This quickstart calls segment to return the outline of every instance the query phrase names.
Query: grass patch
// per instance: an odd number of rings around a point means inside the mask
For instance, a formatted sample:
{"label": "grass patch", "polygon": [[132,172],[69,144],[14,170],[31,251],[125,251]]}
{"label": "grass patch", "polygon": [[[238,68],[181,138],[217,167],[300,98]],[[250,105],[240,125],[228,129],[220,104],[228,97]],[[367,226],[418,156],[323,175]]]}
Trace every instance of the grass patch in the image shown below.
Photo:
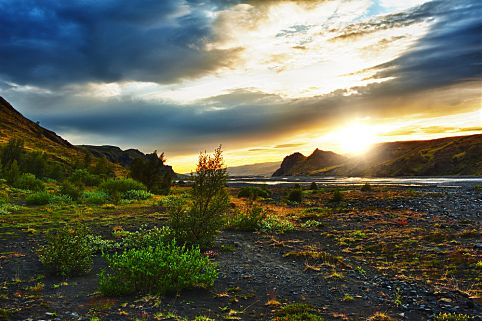
{"label": "grass patch", "polygon": [[276,316],[270,321],[325,321],[322,317],[317,314],[317,310],[312,306],[308,304],[298,303],[293,303],[282,307],[281,309],[276,312]]}

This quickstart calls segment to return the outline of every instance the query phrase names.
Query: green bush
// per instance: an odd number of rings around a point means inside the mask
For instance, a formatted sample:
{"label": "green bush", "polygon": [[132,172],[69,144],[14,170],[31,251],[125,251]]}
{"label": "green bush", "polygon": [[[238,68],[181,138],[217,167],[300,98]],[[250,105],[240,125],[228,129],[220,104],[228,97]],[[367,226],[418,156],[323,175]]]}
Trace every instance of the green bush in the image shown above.
{"label": "green bush", "polygon": [[60,194],[56,194],[58,195],[51,195],[50,198],[49,203],[52,204],[67,204],[72,203],[72,198],[68,195]]}
{"label": "green bush", "polygon": [[76,201],[80,199],[82,195],[84,189],[84,185],[75,185],[68,181],[64,181],[61,185],[60,190],[60,194],[66,195],[70,196],[72,200]]}
{"label": "green bush", "polygon": [[298,203],[302,203],[303,199],[303,193],[301,188],[297,188],[289,191],[288,197],[288,201]]}
{"label": "green bush", "polygon": [[221,147],[215,150],[214,157],[203,153],[200,154],[196,172],[193,178],[193,186],[191,192],[191,204],[182,198],[169,198],[166,204],[169,217],[169,223],[174,233],[176,239],[181,244],[196,244],[204,248],[212,244],[216,236],[224,224],[224,217],[229,207],[229,198],[225,188],[227,177],[226,169],[223,162]]}
{"label": "green bush", "polygon": [[260,229],[263,221],[267,217],[266,213],[263,208],[259,207],[252,207],[246,212],[238,212],[230,218],[228,220],[226,228],[230,229],[244,231],[254,231]]}
{"label": "green bush", "polygon": [[48,192],[44,191],[40,191],[42,192],[37,192],[27,195],[26,200],[27,205],[45,205],[49,203],[51,198],[51,196]]}
{"label": "green bush", "polygon": [[337,203],[341,202],[343,199],[343,195],[339,189],[335,189],[332,194],[332,196],[331,201]]}
{"label": "green bush", "polygon": [[37,179],[35,175],[28,173],[24,173],[15,181],[14,186],[18,188],[23,189],[34,191],[43,191],[45,188],[44,184],[41,180]]}
{"label": "green bush", "polygon": [[271,191],[268,190],[264,188],[254,187],[250,186],[246,186],[241,188],[238,194],[238,197],[243,198],[249,198],[254,200],[258,198],[258,197],[265,198],[270,198],[271,196]]}
{"label": "green bush", "polygon": [[154,195],[152,193],[148,192],[145,190],[129,190],[123,194],[122,197],[123,199],[132,200],[145,200],[150,198]]}
{"label": "green bush", "polygon": [[150,246],[146,248],[126,250],[122,253],[108,254],[103,255],[107,263],[108,268],[99,274],[99,288],[104,295],[118,296],[138,292],[144,292],[160,294],[173,291],[179,291],[186,288],[205,288],[213,286],[217,273],[216,267],[206,256],[202,255],[198,247],[188,248],[184,246],[178,246],[174,240],[168,243],[160,243],[154,247]]}
{"label": "green bush", "polygon": [[102,190],[106,192],[111,195],[118,193],[122,194],[127,192],[131,190],[147,190],[144,184],[131,178],[119,178],[117,179],[109,179],[103,182],[99,187]]}
{"label": "green bush", "polygon": [[115,232],[114,234],[117,238],[121,238],[119,242],[118,242],[123,249],[137,249],[149,247],[149,246],[154,247],[161,243],[165,243],[173,239],[173,233],[171,229],[166,226],[160,227],[162,228],[154,227],[151,229],[147,229],[144,227],[142,227],[138,230],[134,232],[125,231]]}
{"label": "green bush", "polygon": [[290,231],[294,230],[294,226],[289,220],[272,215],[267,215],[261,222],[260,230],[264,232],[271,233],[277,233],[281,234]]}
{"label": "green bush", "polygon": [[310,186],[310,190],[318,190],[318,186],[316,182],[312,182]]}
{"label": "green bush", "polygon": [[465,314],[451,313],[440,313],[434,317],[433,321],[467,321],[472,320],[475,318]]}
{"label": "green bush", "polygon": [[77,186],[97,186],[100,182],[101,180],[99,176],[90,173],[88,170],[84,169],[78,169],[73,172],[69,178],[70,181]]}
{"label": "green bush", "polygon": [[81,199],[83,203],[90,204],[104,204],[108,202],[109,200],[109,195],[104,192],[100,191],[94,191],[92,192],[83,192]]}
{"label": "green bush", "polygon": [[369,183],[365,183],[361,188],[360,190],[363,192],[368,192],[372,191],[372,187]]}
{"label": "green bush", "polygon": [[84,274],[90,271],[93,265],[93,253],[88,236],[90,235],[89,230],[83,226],[72,227],[74,226],[65,226],[65,227],[49,233],[47,237],[47,244],[38,250],[39,258],[41,262],[51,273],[62,276],[72,276]]}

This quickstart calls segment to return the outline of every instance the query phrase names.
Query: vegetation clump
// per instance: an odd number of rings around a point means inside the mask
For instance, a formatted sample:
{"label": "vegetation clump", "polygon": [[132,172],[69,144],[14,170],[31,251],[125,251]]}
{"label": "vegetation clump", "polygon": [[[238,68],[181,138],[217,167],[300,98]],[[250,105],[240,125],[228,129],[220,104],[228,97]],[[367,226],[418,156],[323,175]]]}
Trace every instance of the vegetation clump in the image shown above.
{"label": "vegetation clump", "polygon": [[102,191],[85,191],[87,192],[83,192],[81,199],[82,202],[86,204],[104,204],[108,202],[109,200],[109,195],[106,193]]}
{"label": "vegetation clump", "polygon": [[50,203],[51,198],[50,194],[46,191],[39,191],[41,192],[37,192],[27,195],[27,196],[25,200],[27,205],[45,205]]}
{"label": "vegetation clump", "polygon": [[122,197],[123,199],[132,200],[146,200],[152,197],[154,195],[153,194],[145,190],[133,189],[131,190],[126,191],[128,192],[123,193]]}
{"label": "vegetation clump", "polygon": [[66,226],[48,234],[47,239],[47,244],[41,247],[38,251],[39,258],[41,262],[51,273],[62,276],[74,276],[87,273],[92,269],[93,263],[93,252],[89,242],[90,231],[84,226]]}
{"label": "vegetation clump", "polygon": [[474,318],[470,316],[465,314],[453,313],[447,313],[443,312],[445,313],[440,313],[435,316],[433,320],[434,321],[466,321],[473,320]]}
{"label": "vegetation clump", "polygon": [[114,179],[112,178],[105,181],[99,186],[100,190],[105,192],[111,196],[111,198],[120,199],[123,195],[125,193],[132,190],[139,190],[146,191],[146,186],[140,182],[135,180],[131,178],[126,178]]}
{"label": "vegetation clump", "polygon": [[363,192],[371,192],[373,190],[371,185],[369,183],[365,183],[361,188],[360,190]]}
{"label": "vegetation clump", "polygon": [[226,167],[224,165],[221,148],[221,146],[215,150],[214,156],[203,153],[200,154],[196,172],[193,176],[193,184],[190,196],[191,200],[181,197],[174,197],[168,198],[166,204],[169,217],[169,224],[173,230],[175,238],[181,244],[197,244],[203,248],[212,244],[216,235],[217,235],[224,224],[224,218],[229,206],[229,199],[225,187],[227,179]]}
{"label": "vegetation clump", "polygon": [[174,240],[167,243],[160,243],[154,247],[150,246],[144,248],[127,250],[122,253],[108,254],[103,255],[109,267],[99,274],[99,285],[101,292],[105,295],[110,295],[114,296],[130,294],[138,291],[159,294],[174,291],[179,291],[186,288],[194,288],[199,287],[204,288],[211,287],[217,277],[216,265],[200,252],[199,247],[193,247],[179,246]]}
{"label": "vegetation clump", "polygon": [[226,227],[229,229],[244,231],[254,231],[259,230],[262,226],[264,220],[266,219],[267,215],[266,211],[262,208],[257,206],[249,207],[249,210],[245,212],[240,211],[236,212],[233,216],[229,218]]}
{"label": "vegetation clump", "polygon": [[37,179],[35,175],[30,173],[22,173],[19,178],[15,181],[14,186],[18,188],[34,191],[42,191],[46,188],[45,187],[44,183],[39,179]]}
{"label": "vegetation clump", "polygon": [[302,203],[303,199],[303,192],[300,186],[299,188],[295,188],[289,191],[288,196],[287,198],[289,202],[298,203]]}
{"label": "vegetation clump", "polygon": [[260,198],[270,198],[271,196],[271,191],[268,190],[264,188],[255,187],[249,186],[245,186],[247,187],[242,187],[239,192],[238,195],[239,198],[248,198],[254,200],[255,200],[259,197]]}
{"label": "vegetation clump", "polygon": [[335,203],[340,203],[343,199],[343,195],[339,189],[335,189],[332,193],[331,201]]}
{"label": "vegetation clump", "polygon": [[80,199],[83,193],[84,187],[83,185],[75,185],[73,184],[69,181],[64,181],[61,183],[60,190],[60,194],[64,195],[68,195],[72,200],[76,201]]}
{"label": "vegetation clump", "polygon": [[277,316],[270,320],[272,321],[322,321],[325,319],[318,315],[315,308],[308,304],[296,303],[292,303],[294,304],[289,304],[283,307],[277,312]]}
{"label": "vegetation clump", "polygon": [[132,178],[141,182],[146,186],[149,191],[159,194],[169,194],[172,181],[172,172],[168,170],[167,166],[164,165],[166,160],[162,152],[159,156],[155,150],[153,153],[149,154],[144,158],[138,158],[133,161],[130,167],[130,173]]}

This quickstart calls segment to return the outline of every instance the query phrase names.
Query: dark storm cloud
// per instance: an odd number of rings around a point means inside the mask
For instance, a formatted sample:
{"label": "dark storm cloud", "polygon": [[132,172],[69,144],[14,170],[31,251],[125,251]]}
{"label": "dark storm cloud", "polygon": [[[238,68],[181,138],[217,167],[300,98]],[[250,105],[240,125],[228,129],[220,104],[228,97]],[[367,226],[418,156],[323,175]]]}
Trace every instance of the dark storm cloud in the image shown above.
{"label": "dark storm cloud", "polygon": [[[0,0],[0,76],[6,80],[21,84],[32,84],[45,87],[87,81],[109,82],[121,80],[132,80],[162,82],[170,82],[178,79],[198,76],[222,66],[229,66],[231,58],[237,51],[212,50],[208,52],[203,49],[204,42],[211,34],[210,20],[203,12],[201,4],[173,0],[127,1],[68,1]],[[213,3],[209,8],[218,7]]]}
{"label": "dark storm cloud", "polygon": [[[43,94],[33,93],[18,95],[14,92],[9,93],[4,97],[29,118],[35,121],[40,121],[41,125],[62,134],[85,135],[86,139],[93,136],[106,138],[101,144],[120,144],[124,146],[164,150],[171,153],[197,151],[197,146],[224,143],[241,143],[285,135],[302,128],[311,126],[322,118],[328,119],[333,112],[344,103],[333,96],[322,100],[269,103],[262,98],[263,94],[258,92],[251,92],[252,98],[242,89],[241,93],[233,92],[232,96],[240,99],[239,103],[233,102],[234,107],[221,110],[199,105],[181,106],[159,102],[148,102],[126,99],[107,100],[75,97],[66,97],[59,94]],[[241,103],[245,100],[256,102],[248,106]],[[302,107],[304,112],[299,112]]]}
{"label": "dark storm cloud", "polygon": [[379,67],[386,68],[378,77],[395,77],[396,79],[377,86],[376,94],[396,95],[462,83],[469,81],[480,81],[482,74],[482,17],[482,2],[474,0],[472,1],[434,1],[420,7],[411,13],[416,17],[433,17],[436,21],[427,34],[406,54]]}

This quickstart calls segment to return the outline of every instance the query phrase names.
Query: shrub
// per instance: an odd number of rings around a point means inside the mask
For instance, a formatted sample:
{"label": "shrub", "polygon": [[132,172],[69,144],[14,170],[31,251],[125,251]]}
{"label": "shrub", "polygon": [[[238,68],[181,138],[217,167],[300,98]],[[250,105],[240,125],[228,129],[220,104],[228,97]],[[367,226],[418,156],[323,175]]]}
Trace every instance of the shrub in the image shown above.
{"label": "shrub", "polygon": [[124,193],[122,197],[123,199],[132,200],[145,200],[150,198],[154,195],[152,193],[148,192],[145,190],[128,190],[128,191]]}
{"label": "shrub", "polygon": [[51,197],[49,193],[45,191],[41,191],[43,192],[37,192],[27,195],[26,200],[27,205],[45,205],[49,203]]}
{"label": "shrub", "polygon": [[332,196],[331,201],[337,203],[341,202],[343,200],[343,196],[340,190],[339,189],[335,189],[332,194]]}
{"label": "shrub", "polygon": [[316,182],[312,182],[310,186],[310,190],[318,190],[318,187]]}
{"label": "shrub", "polygon": [[193,178],[193,186],[191,192],[191,197],[192,201],[189,205],[183,198],[171,199],[167,204],[167,209],[169,216],[169,223],[173,230],[175,237],[180,243],[197,244],[203,247],[210,246],[224,224],[224,216],[229,207],[229,199],[225,187],[227,179],[226,169],[223,162],[221,147],[218,147],[213,156],[203,153],[200,154],[196,172]]}
{"label": "shrub", "polygon": [[206,256],[202,255],[198,247],[188,248],[184,246],[178,246],[174,240],[168,243],[160,243],[154,247],[150,246],[146,248],[127,250],[120,254],[104,255],[108,268],[99,274],[99,285],[101,292],[105,295],[125,295],[139,291],[160,294],[173,291],[179,291],[186,288],[193,288],[198,287],[205,288],[213,286],[217,273],[216,267]]}
{"label": "shrub", "polygon": [[24,173],[18,178],[14,184],[15,187],[28,190],[35,191],[43,191],[45,188],[44,184],[41,180],[37,179],[35,175],[28,173]]}
{"label": "shrub", "polygon": [[0,198],[0,215],[6,215],[10,214],[14,211],[17,211],[21,209],[21,207],[17,205],[6,203],[2,203]]}
{"label": "shrub", "polygon": [[227,224],[227,228],[235,230],[246,231],[254,231],[260,229],[262,225],[262,221],[266,218],[266,213],[263,208],[259,207],[252,207],[246,212],[237,212],[234,216],[229,219]]}
{"label": "shrub", "polygon": [[125,249],[137,249],[149,247],[154,247],[161,243],[165,243],[173,239],[172,230],[166,226],[160,227],[162,228],[155,227],[151,229],[146,229],[145,227],[141,227],[139,230],[134,232],[124,231],[115,232],[114,235],[121,238],[119,242],[120,246]]}
{"label": "shrub", "polygon": [[56,195],[51,195],[50,198],[49,203],[52,204],[68,204],[72,202],[72,198],[68,195],[60,194]]}
{"label": "shrub", "polygon": [[302,203],[303,199],[303,193],[301,188],[291,189],[288,195],[288,201],[298,203]]}
{"label": "shrub", "polygon": [[311,305],[299,303],[293,303],[287,305],[283,307],[277,312],[277,316],[270,321],[323,321],[324,319],[316,314],[316,309],[311,306]]}
{"label": "shrub", "polygon": [[102,204],[107,203],[109,199],[109,195],[101,191],[97,191],[93,192],[83,192],[81,199],[83,203],[90,204]]}
{"label": "shrub", "polygon": [[93,265],[93,252],[88,238],[89,230],[84,226],[66,226],[48,234],[47,239],[47,244],[38,250],[39,259],[44,266],[52,273],[62,276],[72,276],[84,274],[90,271]]}
{"label": "shrub", "polygon": [[60,194],[67,195],[71,197],[71,199],[76,201],[80,199],[82,195],[84,189],[84,185],[75,185],[68,181],[65,181],[61,183]]}
{"label": "shrub", "polygon": [[104,191],[113,197],[119,197],[123,194],[131,190],[141,190],[145,191],[146,189],[145,185],[131,178],[122,178],[120,179],[109,179],[105,181],[100,185],[100,189]]}
{"label": "shrub", "polygon": [[96,175],[90,173],[88,170],[84,169],[78,169],[73,172],[69,178],[70,181],[74,184],[78,186],[97,186],[100,182],[100,177]]}
{"label": "shrub", "polygon": [[455,313],[440,313],[434,317],[433,321],[466,321],[473,320],[474,318],[468,315]]}
{"label": "shrub", "polygon": [[238,193],[238,197],[243,198],[249,198],[254,200],[259,197],[264,198],[270,198],[271,196],[271,191],[267,190],[268,189],[263,188],[248,186],[246,187],[242,187]]}
{"label": "shrub", "polygon": [[294,226],[289,220],[280,218],[276,216],[272,215],[267,215],[261,222],[260,230],[264,232],[272,232],[281,234],[290,231],[294,230]]}
{"label": "shrub", "polygon": [[361,188],[361,191],[364,192],[368,192],[372,191],[372,187],[369,183],[365,183]]}

